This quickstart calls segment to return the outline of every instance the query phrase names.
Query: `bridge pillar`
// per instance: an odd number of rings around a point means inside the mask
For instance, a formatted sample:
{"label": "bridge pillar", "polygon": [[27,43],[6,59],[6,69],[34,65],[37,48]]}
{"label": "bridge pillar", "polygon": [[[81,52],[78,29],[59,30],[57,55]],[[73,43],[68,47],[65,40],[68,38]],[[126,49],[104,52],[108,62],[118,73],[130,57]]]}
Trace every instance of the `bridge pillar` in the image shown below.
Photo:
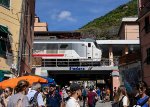
{"label": "bridge pillar", "polygon": [[112,73],[112,91],[114,91],[114,86],[115,88],[116,86],[117,90],[120,85],[120,78],[119,71],[117,70],[113,70]]}
{"label": "bridge pillar", "polygon": [[113,52],[112,45],[110,45],[109,48],[109,56],[110,66],[114,66],[113,59]]}

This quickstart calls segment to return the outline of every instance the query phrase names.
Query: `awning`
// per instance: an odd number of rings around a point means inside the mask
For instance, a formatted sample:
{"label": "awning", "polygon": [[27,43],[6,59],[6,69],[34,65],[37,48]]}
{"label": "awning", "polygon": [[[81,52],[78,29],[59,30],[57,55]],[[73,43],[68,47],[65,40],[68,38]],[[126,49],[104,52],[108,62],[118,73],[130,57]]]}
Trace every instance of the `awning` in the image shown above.
{"label": "awning", "polygon": [[8,70],[0,70],[0,73],[6,74],[10,74],[12,73]]}
{"label": "awning", "polygon": [[8,70],[0,70],[0,82],[4,80],[5,77],[12,77],[12,73]]}
{"label": "awning", "polygon": [[112,74],[113,78],[115,76],[119,77],[119,72],[117,71],[113,71]]}
{"label": "awning", "polygon": [[0,25],[0,32],[6,33],[10,35],[12,34],[10,33],[7,27]]}

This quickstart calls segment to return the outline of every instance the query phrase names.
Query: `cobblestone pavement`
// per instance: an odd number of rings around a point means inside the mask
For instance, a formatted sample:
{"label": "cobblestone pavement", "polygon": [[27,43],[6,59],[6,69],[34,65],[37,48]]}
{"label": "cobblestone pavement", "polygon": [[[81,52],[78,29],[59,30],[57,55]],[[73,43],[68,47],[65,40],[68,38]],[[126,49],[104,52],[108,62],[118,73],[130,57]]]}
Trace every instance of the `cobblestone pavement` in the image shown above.
{"label": "cobblestone pavement", "polygon": [[[111,104],[111,102],[107,102],[103,103],[101,102],[97,102],[96,105],[96,107],[112,107]],[[83,103],[81,101],[80,103],[81,107],[83,107]],[[87,106],[86,105],[86,107],[87,107]]]}

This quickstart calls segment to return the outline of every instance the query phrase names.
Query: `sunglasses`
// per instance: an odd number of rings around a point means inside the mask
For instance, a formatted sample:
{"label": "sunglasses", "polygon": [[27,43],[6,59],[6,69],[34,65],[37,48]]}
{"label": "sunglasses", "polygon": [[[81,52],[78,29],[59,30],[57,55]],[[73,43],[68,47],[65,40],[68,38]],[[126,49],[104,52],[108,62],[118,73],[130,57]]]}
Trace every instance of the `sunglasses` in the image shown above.
{"label": "sunglasses", "polygon": [[5,94],[6,93],[10,92],[8,90],[4,90]]}

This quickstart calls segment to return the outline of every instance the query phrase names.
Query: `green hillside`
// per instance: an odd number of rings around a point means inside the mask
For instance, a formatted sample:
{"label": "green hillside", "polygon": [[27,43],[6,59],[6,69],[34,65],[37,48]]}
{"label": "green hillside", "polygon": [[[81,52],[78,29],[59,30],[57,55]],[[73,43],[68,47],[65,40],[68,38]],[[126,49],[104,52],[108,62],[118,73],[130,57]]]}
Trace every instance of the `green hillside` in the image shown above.
{"label": "green hillside", "polygon": [[118,34],[119,26],[120,28],[121,21],[123,17],[129,17],[131,16],[136,17],[137,15],[137,0],[132,0],[126,4],[122,5],[103,16],[93,20],[94,21],[89,22],[89,23],[78,30],[79,31],[82,33],[83,37],[87,37],[99,39],[117,39],[119,38],[117,34]]}

